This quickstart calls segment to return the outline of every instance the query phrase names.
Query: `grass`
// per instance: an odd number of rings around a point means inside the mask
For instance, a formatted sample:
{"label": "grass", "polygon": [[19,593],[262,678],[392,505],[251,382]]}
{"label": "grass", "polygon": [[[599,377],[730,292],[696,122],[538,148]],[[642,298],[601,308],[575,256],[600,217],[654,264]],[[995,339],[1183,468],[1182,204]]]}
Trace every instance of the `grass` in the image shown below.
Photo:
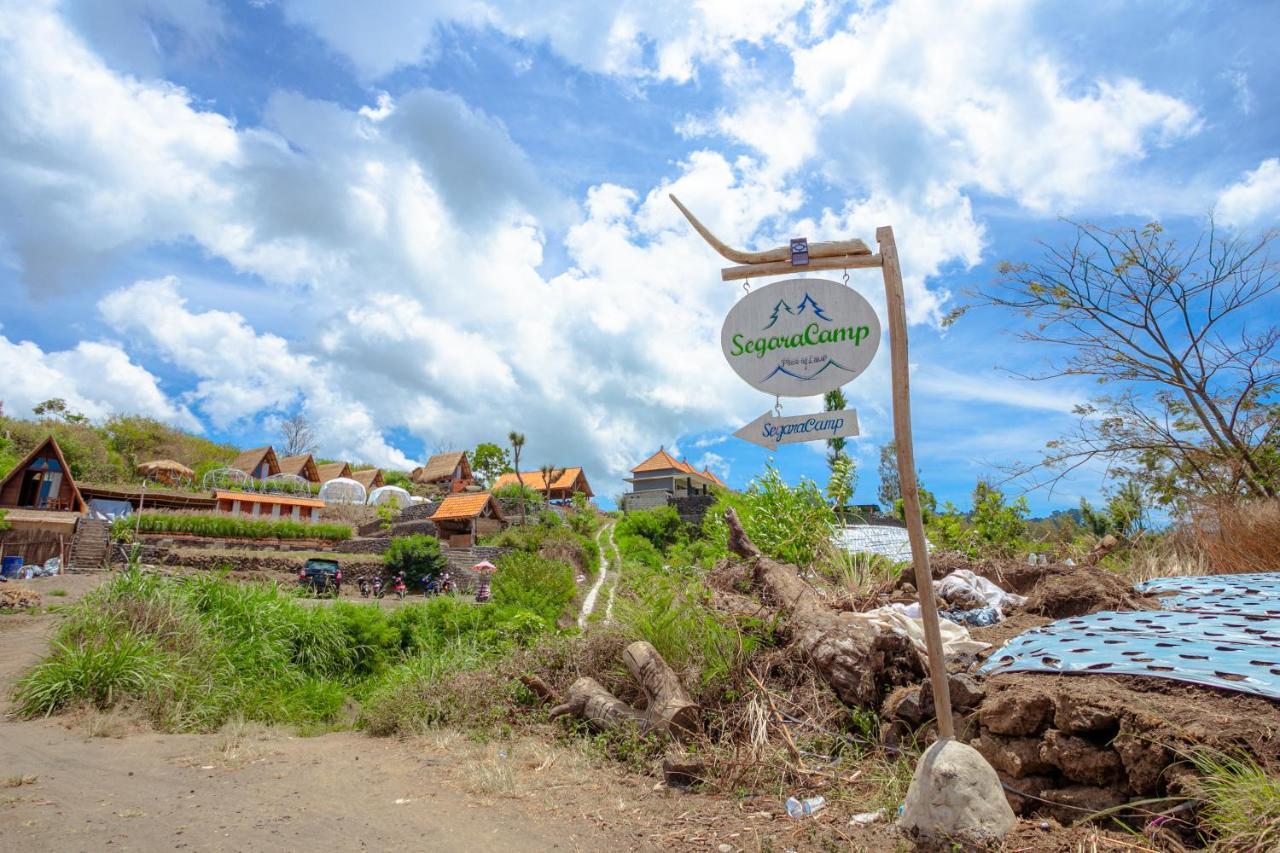
{"label": "grass", "polygon": [[50,589],[45,594],[52,597],[64,597],[68,594],[66,590],[62,589]]}
{"label": "grass", "polygon": [[134,532],[158,534],[170,533],[221,538],[264,539],[321,539],[337,541],[351,539],[352,529],[349,525],[322,523],[313,524],[284,519],[266,519],[216,514],[145,512],[116,519],[112,524],[111,532],[114,539],[125,539]]}
{"label": "grass", "polygon": [[[527,644],[550,629],[541,615],[517,605],[479,605],[448,595],[386,611],[376,605],[339,602],[323,607],[304,606],[295,591],[270,584],[237,584],[215,576],[167,577],[129,569],[73,606],[53,642],[51,654],[18,682],[14,697],[16,712],[29,718],[86,706],[96,710],[131,709],[163,731],[214,731],[233,719],[293,725],[314,733],[350,721],[349,702],[388,694],[398,685],[423,683],[444,673],[478,666],[510,649]],[[430,717],[430,706],[414,706]]]}
{"label": "grass", "polygon": [[1249,756],[1241,754],[1234,755],[1215,750],[1200,749],[1187,756],[1200,775],[1194,787],[1194,796],[1201,800],[1198,814],[1201,824],[1211,836],[1213,849],[1236,851],[1274,851],[1280,848],[1280,779],[1269,775]]}

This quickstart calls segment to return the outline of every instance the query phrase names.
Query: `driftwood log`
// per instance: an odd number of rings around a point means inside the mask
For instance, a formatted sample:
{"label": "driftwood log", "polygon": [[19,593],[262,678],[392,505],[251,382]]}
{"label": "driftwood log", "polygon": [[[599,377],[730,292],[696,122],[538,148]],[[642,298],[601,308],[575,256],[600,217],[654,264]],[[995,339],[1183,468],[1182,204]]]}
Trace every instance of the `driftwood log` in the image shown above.
{"label": "driftwood log", "polygon": [[917,681],[927,672],[918,650],[908,638],[863,622],[845,618],[822,600],[812,586],[802,579],[796,566],[780,563],[766,556],[749,540],[733,508],[724,514],[729,531],[728,545],[730,552],[746,560],[753,570],[755,583],[762,594],[784,613],[791,647],[810,663],[846,705],[878,709],[887,689],[905,681]]}
{"label": "driftwood log", "polygon": [[564,701],[550,711],[552,719],[568,714],[579,717],[600,730],[633,728],[643,734],[654,733],[675,736],[696,731],[701,710],[684,689],[678,677],[653,646],[646,641],[638,641],[627,646],[622,655],[623,663],[644,691],[647,701],[644,709],[636,709],[614,696],[595,679],[588,677],[579,678],[572,684]]}

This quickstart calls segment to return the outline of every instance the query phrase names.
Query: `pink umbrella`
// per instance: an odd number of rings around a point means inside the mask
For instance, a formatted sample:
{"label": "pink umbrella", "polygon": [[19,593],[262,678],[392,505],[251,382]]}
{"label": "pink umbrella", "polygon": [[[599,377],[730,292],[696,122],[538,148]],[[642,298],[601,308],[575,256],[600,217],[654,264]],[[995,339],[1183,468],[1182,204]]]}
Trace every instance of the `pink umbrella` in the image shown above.
{"label": "pink umbrella", "polygon": [[472,570],[478,572],[489,573],[497,571],[497,566],[488,561],[483,561],[472,566]]}

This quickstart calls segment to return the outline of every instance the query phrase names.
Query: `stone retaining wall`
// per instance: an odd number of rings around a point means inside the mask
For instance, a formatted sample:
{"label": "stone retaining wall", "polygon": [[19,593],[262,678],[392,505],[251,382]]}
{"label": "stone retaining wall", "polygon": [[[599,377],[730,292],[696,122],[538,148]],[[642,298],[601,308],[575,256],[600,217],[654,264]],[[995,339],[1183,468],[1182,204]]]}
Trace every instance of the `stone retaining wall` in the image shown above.
{"label": "stone retaining wall", "polygon": [[141,533],[137,540],[145,547],[204,549],[260,551],[276,553],[283,551],[322,551],[334,549],[342,541],[325,539],[268,539],[222,538],[169,534]]}

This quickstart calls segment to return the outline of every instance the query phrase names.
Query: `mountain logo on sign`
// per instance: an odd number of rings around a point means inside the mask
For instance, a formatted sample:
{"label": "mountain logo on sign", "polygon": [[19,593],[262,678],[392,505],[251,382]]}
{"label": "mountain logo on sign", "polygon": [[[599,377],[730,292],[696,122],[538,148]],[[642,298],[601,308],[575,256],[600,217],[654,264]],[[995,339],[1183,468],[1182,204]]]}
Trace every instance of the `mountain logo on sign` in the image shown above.
{"label": "mountain logo on sign", "polygon": [[780,300],[774,307],[768,324],[762,328],[766,330],[774,326],[778,321],[783,313],[798,317],[805,314],[807,309],[813,316],[832,323],[831,318],[826,314],[818,303],[806,292],[798,306],[794,309],[784,300]]}
{"label": "mountain logo on sign", "polygon": [[825,372],[828,368],[833,366],[847,372],[856,374],[857,371],[852,370],[841,365],[833,360],[829,359],[822,367],[812,374],[807,376],[795,373],[784,366],[780,364],[760,381],[766,382],[780,373],[798,380],[805,381],[813,380]]}

